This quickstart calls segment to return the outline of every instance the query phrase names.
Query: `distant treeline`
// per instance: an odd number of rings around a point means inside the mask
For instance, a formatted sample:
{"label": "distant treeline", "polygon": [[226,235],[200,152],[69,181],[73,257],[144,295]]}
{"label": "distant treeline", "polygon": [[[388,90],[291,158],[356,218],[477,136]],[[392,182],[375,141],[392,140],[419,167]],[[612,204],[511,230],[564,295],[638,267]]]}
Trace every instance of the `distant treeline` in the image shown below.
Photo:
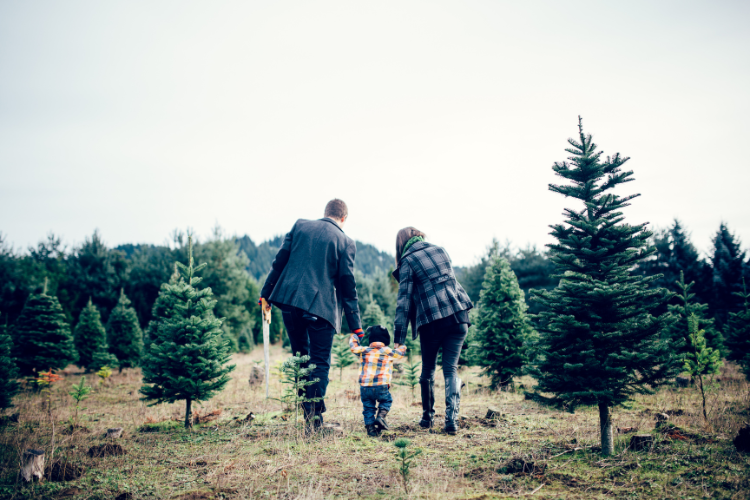
{"label": "distant treeline", "polygon": [[[57,296],[70,323],[74,326],[89,299],[99,308],[104,323],[119,300],[121,288],[131,300],[141,326],[145,329],[152,317],[152,308],[162,284],[167,282],[174,270],[175,261],[185,261],[186,235],[176,230],[169,245],[127,244],[109,248],[96,231],[79,246],[67,249],[55,235],[24,251],[17,251],[0,235],[0,321],[12,325],[30,294],[43,286],[46,279],[48,293]],[[655,284],[677,293],[676,282],[683,271],[686,282],[695,281],[696,302],[708,304],[710,315],[721,328],[730,313],[740,310],[740,300],[734,293],[742,290],[744,278],[750,274],[750,267],[737,239],[723,223],[712,240],[713,246],[707,259],[702,258],[680,223],[676,220],[670,228],[657,231],[652,240],[658,252],[636,270],[645,275],[664,274]],[[226,318],[225,329],[236,340],[245,334],[251,342],[260,340],[257,304],[260,286],[283,239],[280,235],[257,245],[248,235],[237,238],[226,236],[218,228],[209,238],[196,244],[195,261],[208,263],[201,286],[211,286],[217,300],[216,316]],[[478,300],[488,262],[493,255],[500,255],[508,259],[524,293],[531,313],[539,312],[539,304],[529,300],[529,289],[554,289],[559,281],[547,252],[534,247],[513,250],[509,243],[503,246],[494,241],[479,262],[473,266],[456,267],[456,276],[476,304]],[[397,285],[389,275],[394,263],[393,256],[368,244],[357,242],[356,272],[362,313],[374,302],[383,314],[383,321],[391,321],[395,313]],[[279,341],[283,335],[283,325],[276,320],[271,337]],[[373,319],[380,317],[375,310]]]}
{"label": "distant treeline", "polygon": [[[51,234],[35,247],[16,252],[0,233],[0,321],[12,325],[20,313],[29,295],[42,289],[46,279],[48,293],[57,297],[70,324],[75,326],[81,312],[90,299],[99,310],[105,323],[119,299],[120,290],[124,290],[136,311],[140,325],[145,329],[152,317],[152,308],[162,284],[168,282],[176,261],[185,262],[187,237],[183,232],[174,231],[169,245],[125,244],[111,248],[106,245],[97,231],[77,247],[64,248],[59,237]],[[226,236],[217,228],[210,238],[195,244],[195,260],[209,264],[203,274],[202,286],[211,286],[217,300],[216,316],[227,318],[224,325],[231,338],[238,339],[244,334],[252,341],[259,339],[260,331],[258,301],[260,286],[283,240],[282,235],[256,245],[248,235],[238,238]],[[357,242],[356,270],[360,276],[383,275],[393,267],[393,257],[369,244]],[[279,315],[276,319],[272,333],[273,340],[279,340],[283,329]]]}

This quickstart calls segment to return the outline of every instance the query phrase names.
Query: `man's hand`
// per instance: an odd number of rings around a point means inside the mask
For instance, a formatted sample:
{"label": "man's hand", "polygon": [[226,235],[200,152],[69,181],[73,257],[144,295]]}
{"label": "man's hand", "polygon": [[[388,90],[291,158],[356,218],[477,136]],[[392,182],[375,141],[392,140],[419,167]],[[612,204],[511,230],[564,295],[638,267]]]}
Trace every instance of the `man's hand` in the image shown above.
{"label": "man's hand", "polygon": [[401,348],[399,347],[403,344],[395,343],[394,345],[395,349]]}
{"label": "man's hand", "polygon": [[269,323],[271,322],[271,304],[268,303],[265,298],[260,298],[259,303],[261,307],[263,317],[266,322]]}

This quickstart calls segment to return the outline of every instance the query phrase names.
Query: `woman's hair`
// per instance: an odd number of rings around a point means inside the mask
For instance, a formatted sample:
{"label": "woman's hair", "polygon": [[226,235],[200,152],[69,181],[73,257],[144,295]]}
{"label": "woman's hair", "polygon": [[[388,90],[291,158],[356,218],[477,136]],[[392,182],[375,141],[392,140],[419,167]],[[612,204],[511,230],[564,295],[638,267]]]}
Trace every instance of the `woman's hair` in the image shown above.
{"label": "woman's hair", "polygon": [[405,246],[408,241],[412,238],[416,236],[421,236],[422,238],[426,238],[426,235],[424,233],[413,227],[406,227],[398,231],[396,238],[396,269],[400,265],[401,257]]}

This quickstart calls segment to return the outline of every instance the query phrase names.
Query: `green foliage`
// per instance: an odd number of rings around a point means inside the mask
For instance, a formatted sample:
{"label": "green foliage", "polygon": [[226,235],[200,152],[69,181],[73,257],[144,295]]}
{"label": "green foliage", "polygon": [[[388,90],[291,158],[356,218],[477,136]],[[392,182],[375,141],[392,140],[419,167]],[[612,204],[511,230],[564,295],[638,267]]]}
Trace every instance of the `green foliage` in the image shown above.
{"label": "green foliage", "polygon": [[703,330],[699,329],[699,318],[692,313],[688,321],[689,333],[689,342],[690,348],[685,359],[684,368],[690,377],[698,380],[698,384],[703,400],[703,413],[705,422],[708,422],[706,406],[706,398],[705,391],[711,384],[714,375],[719,372],[722,362],[720,356],[720,351],[708,347]]}
{"label": "green foliage", "polygon": [[367,332],[368,327],[379,325],[386,327],[387,320],[383,312],[378,303],[373,300],[372,299],[366,307],[361,319],[362,321],[362,327],[365,332],[365,336],[360,341],[362,345],[369,345],[369,335]]}
{"label": "green foliage", "polygon": [[742,281],[745,264],[745,252],[741,251],[741,244],[725,223],[721,223],[718,231],[713,240],[713,250],[711,258],[712,268],[712,294],[710,304],[711,312],[718,326],[722,329],[728,318],[729,313],[741,310],[741,301],[737,294],[742,291]]}
{"label": "green foliage", "polygon": [[114,355],[120,368],[139,366],[143,348],[143,333],[140,327],[136,312],[122,289],[117,305],[111,312],[107,325],[107,334],[110,353]]}
{"label": "green foliage", "polygon": [[39,294],[31,295],[25,305],[13,328],[13,339],[14,345],[13,356],[22,375],[35,375],[41,368],[63,369],[68,365],[76,362],[78,358],[70,328],[59,302],[56,297],[47,295],[46,291]]}
{"label": "green foliage", "polygon": [[472,341],[478,346],[475,362],[483,368],[483,375],[490,377],[492,389],[513,383],[513,378],[521,375],[523,368],[530,362],[530,343],[535,335],[526,315],[526,306],[522,291],[507,259],[495,255],[487,268],[476,315],[476,333]]}
{"label": "green foliage", "polygon": [[619,184],[632,181],[633,171],[623,171],[622,167],[627,160],[618,153],[603,160],[590,135],[585,135],[579,120],[579,141],[569,139],[570,162],[555,162],[552,170],[571,184],[550,185],[550,190],[581,202],[580,209],[565,209],[566,223],[551,226],[557,243],[550,245],[552,259],[561,278],[559,286],[551,291],[533,292],[534,297],[546,307],[537,317],[540,335],[539,356],[534,372],[542,392],[550,392],[571,403],[599,405],[603,455],[614,453],[609,407],[628,401],[635,393],[650,393],[655,385],[677,373],[671,347],[662,334],[667,322],[666,317],[652,317],[650,310],[667,300],[666,290],[648,288],[655,278],[634,275],[631,271],[637,263],[653,254],[654,249],[646,247],[651,234],[645,224],[633,225],[625,223],[622,211],[636,195],[622,197],[608,192]]}
{"label": "green foliage", "polygon": [[97,375],[100,379],[100,384],[102,385],[106,383],[109,378],[112,374],[112,370],[109,366],[103,365],[96,373]]}
{"label": "green foliage", "polygon": [[347,337],[345,336],[341,341],[334,341],[332,349],[332,354],[334,357],[333,367],[340,370],[340,382],[342,379],[343,369],[349,367],[358,361],[351,351]]}
{"label": "green foliage", "polygon": [[413,399],[415,396],[415,389],[417,385],[419,385],[420,372],[421,362],[414,363],[410,362],[404,365],[404,372],[402,378],[395,381],[396,385],[406,386],[410,388]]}
{"label": "green foliage", "polygon": [[244,354],[248,353],[252,350],[253,346],[248,338],[248,335],[244,332],[242,332],[239,337],[237,343],[239,352]]}
{"label": "green foliage", "polygon": [[738,312],[729,314],[728,322],[725,327],[726,337],[726,346],[728,350],[728,359],[738,362],[745,374],[747,379],[750,381],[750,294],[748,294],[743,278],[743,292],[737,292],[737,296],[743,301],[743,308]]}
{"label": "green foliage", "polygon": [[416,449],[415,451],[411,452],[407,449],[411,444],[409,440],[405,438],[400,438],[393,442],[397,450],[395,454],[397,462],[397,470],[401,478],[404,489],[407,495],[409,494],[408,486],[409,482],[410,472],[415,457],[422,453],[422,449]]}
{"label": "green foliage", "polygon": [[105,345],[100,347],[94,354],[88,368],[89,371],[97,372],[104,367],[108,369],[114,368],[120,366],[115,355],[111,354]]}
{"label": "green foliage", "polygon": [[18,375],[18,370],[11,355],[12,349],[12,340],[7,332],[7,328],[5,324],[0,324],[0,410],[11,407],[13,398],[18,391],[18,384],[16,379]]}
{"label": "green foliage", "polygon": [[283,364],[281,369],[283,374],[282,383],[285,387],[284,394],[280,400],[289,408],[294,408],[295,412],[294,426],[298,425],[299,407],[302,403],[320,402],[323,398],[318,397],[309,399],[306,395],[306,387],[317,383],[319,379],[315,379],[309,380],[308,377],[317,366],[313,364],[309,364],[310,356],[306,355],[302,357],[298,351],[295,356],[288,358]]}
{"label": "green foliage", "polygon": [[78,423],[78,414],[80,409],[80,405],[81,401],[85,400],[88,396],[91,391],[91,387],[85,385],[85,376],[82,376],[80,383],[78,385],[72,384],[72,391],[69,392],[70,396],[76,401],[75,411],[75,415],[73,423],[73,429]]}
{"label": "green foliage", "polygon": [[88,303],[82,310],[77,324],[74,330],[74,340],[78,356],[78,365],[84,368],[89,368],[92,364],[94,354],[102,348],[107,349],[107,335],[98,310],[93,304],[90,298]]}
{"label": "green foliage", "polygon": [[708,306],[704,304],[695,303],[696,294],[691,291],[695,283],[685,283],[684,273],[680,272],[678,281],[673,285],[678,291],[677,297],[678,303],[674,304],[669,304],[668,309],[673,318],[673,320],[666,329],[667,335],[671,340],[673,350],[680,355],[674,361],[680,365],[684,364],[684,357],[688,353],[693,351],[689,341],[689,333],[690,329],[688,323],[691,316],[696,316],[700,328],[706,331],[706,339],[710,347],[720,349],[723,344],[722,336],[713,327],[713,319],[706,318]]}
{"label": "green foliage", "polygon": [[224,388],[234,367],[226,365],[230,358],[229,348],[222,338],[221,321],[212,314],[215,303],[211,288],[197,289],[196,285],[202,280],[195,275],[205,268],[205,263],[195,267],[193,257],[192,238],[189,238],[188,246],[187,265],[178,262],[179,277],[173,277],[169,283],[163,285],[155,306],[152,323],[149,327],[150,345],[142,359],[144,385],[140,391],[143,395],[143,399],[157,403],[186,400],[185,427],[191,426],[190,411],[192,401],[205,401]]}
{"label": "green foliage", "polygon": [[241,250],[235,239],[226,236],[218,225],[214,230],[211,239],[194,247],[195,261],[207,263],[206,267],[202,274],[202,287],[211,289],[216,303],[214,310],[215,316],[224,318],[220,327],[226,332],[225,339],[231,341],[231,349],[234,353],[237,349],[237,339],[240,333],[253,327],[256,321],[259,321],[258,315],[253,315],[257,306],[257,294],[251,296],[253,278],[247,272],[248,258]]}

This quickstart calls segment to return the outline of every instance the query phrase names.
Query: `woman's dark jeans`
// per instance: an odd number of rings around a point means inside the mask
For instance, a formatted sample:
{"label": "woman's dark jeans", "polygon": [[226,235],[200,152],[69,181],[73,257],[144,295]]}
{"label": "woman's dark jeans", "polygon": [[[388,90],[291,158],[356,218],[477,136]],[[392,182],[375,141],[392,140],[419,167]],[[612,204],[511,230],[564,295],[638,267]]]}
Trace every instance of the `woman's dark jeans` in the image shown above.
{"label": "woman's dark jeans", "polygon": [[455,323],[436,327],[431,324],[424,325],[419,331],[419,335],[422,354],[422,369],[420,381],[434,382],[434,377],[439,349],[442,347],[442,359],[443,373],[446,380],[456,376],[459,358],[464,341],[468,333],[468,325],[464,323]]}

